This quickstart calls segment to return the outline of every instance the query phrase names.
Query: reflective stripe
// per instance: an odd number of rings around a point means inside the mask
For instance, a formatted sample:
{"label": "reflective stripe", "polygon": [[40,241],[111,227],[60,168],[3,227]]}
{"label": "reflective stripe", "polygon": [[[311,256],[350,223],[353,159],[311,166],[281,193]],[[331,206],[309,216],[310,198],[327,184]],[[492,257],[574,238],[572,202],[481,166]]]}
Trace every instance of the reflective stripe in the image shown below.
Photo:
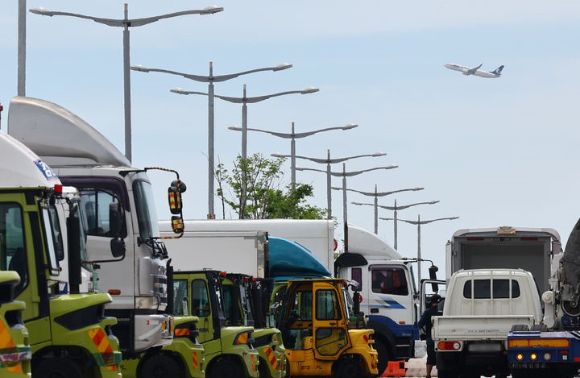
{"label": "reflective stripe", "polygon": [[193,351],[192,353],[192,357],[193,367],[194,369],[198,369],[198,364],[197,351]]}
{"label": "reflective stripe", "polygon": [[275,355],[272,349],[268,347],[268,348],[265,349],[265,353],[268,359],[271,366],[275,369],[277,369],[277,360]]}
{"label": "reflective stripe", "polygon": [[8,349],[15,348],[16,346],[9,331],[8,327],[6,327],[5,323],[0,318],[0,349]]}
{"label": "reflective stripe", "polygon": [[97,350],[101,353],[113,353],[113,350],[105,333],[101,328],[95,328],[97,329],[92,329],[88,331],[89,335],[94,343],[97,347]]}

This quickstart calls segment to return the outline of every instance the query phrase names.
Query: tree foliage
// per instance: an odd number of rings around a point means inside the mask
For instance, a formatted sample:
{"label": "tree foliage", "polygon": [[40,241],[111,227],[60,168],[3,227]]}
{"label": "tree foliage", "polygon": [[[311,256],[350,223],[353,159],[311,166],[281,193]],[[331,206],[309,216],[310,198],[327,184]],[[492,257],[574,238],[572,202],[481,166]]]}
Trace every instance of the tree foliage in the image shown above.
{"label": "tree foliage", "polygon": [[[218,184],[217,196],[221,199],[223,216],[225,218],[227,205],[241,218],[262,219],[282,218],[295,219],[324,219],[326,215],[326,210],[308,204],[306,199],[313,196],[313,186],[306,184],[295,183],[294,190],[291,185],[282,186],[283,174],[280,168],[285,159],[279,158],[274,160],[268,159],[260,154],[255,154],[244,160],[239,155],[233,163],[233,169],[229,170],[220,162],[215,171]],[[245,186],[245,197],[243,195]]]}

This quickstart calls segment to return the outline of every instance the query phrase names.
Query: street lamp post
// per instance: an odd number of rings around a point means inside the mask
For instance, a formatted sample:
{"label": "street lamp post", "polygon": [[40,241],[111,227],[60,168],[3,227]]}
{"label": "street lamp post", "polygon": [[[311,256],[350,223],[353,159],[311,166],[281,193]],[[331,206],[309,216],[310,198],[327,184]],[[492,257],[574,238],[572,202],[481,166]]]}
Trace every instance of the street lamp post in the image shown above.
{"label": "street lamp post", "polygon": [[[281,92],[268,95],[253,97],[247,97],[246,92],[246,85],[243,86],[243,97],[234,97],[215,95],[214,96],[222,100],[234,103],[243,103],[242,112],[242,159],[247,159],[247,104],[260,102],[271,98],[291,94],[308,94],[318,92],[319,88],[309,87],[302,90],[297,90]],[[180,88],[171,89],[171,92],[188,95],[189,94],[208,95],[207,93],[191,91],[186,91]]]}
{"label": "street lamp post", "polygon": [[214,182],[215,178],[214,167],[214,132],[215,128],[214,123],[214,82],[223,82],[247,74],[265,71],[281,71],[292,67],[292,64],[284,63],[271,67],[260,68],[231,74],[213,76],[213,62],[209,62],[209,75],[205,76],[195,75],[174,71],[162,69],[145,67],[141,65],[136,65],[131,67],[132,70],[145,73],[154,72],[166,73],[181,76],[185,78],[199,82],[208,82],[208,212],[207,219],[215,219],[214,208]]}
{"label": "street lamp post", "polygon": [[[418,248],[417,252],[418,266],[418,280],[419,286],[421,283],[421,257],[422,259],[421,252],[421,225],[435,222],[445,220],[451,220],[458,219],[458,216],[440,218],[428,220],[421,220],[420,215],[418,215],[417,221],[406,220],[400,219],[399,220],[410,224],[417,225],[418,239]],[[382,218],[388,220],[395,220],[390,218]]]}
{"label": "street lamp post", "polygon": [[124,3],[124,19],[108,19],[73,13],[57,11],[50,11],[43,8],[36,8],[30,9],[31,13],[47,16],[69,16],[91,20],[97,23],[104,24],[108,26],[123,28],[123,63],[124,85],[124,101],[125,123],[125,155],[129,161],[132,161],[131,128],[131,104],[130,81],[130,35],[129,28],[134,27],[143,26],[160,20],[179,16],[196,14],[201,15],[207,15],[217,13],[223,11],[222,7],[211,6],[201,10],[188,10],[144,18],[128,19],[128,4]]}
{"label": "street lamp post", "polygon": [[401,206],[397,206],[397,202],[395,199],[394,206],[378,206],[384,209],[394,211],[394,218],[384,218],[382,217],[378,219],[385,220],[394,220],[394,249],[397,250],[397,211],[409,208],[414,206],[427,204],[428,205],[435,204],[440,202],[439,200],[415,203]]}
{"label": "street lamp post", "polygon": [[[338,158],[330,159],[330,148],[327,151],[327,158],[325,159],[313,158],[299,155],[295,155],[295,159],[296,158],[307,160],[322,164],[326,164],[326,171],[316,169],[308,168],[299,168],[295,167],[294,170],[304,171],[306,170],[319,172],[326,173],[327,177],[327,198],[328,218],[330,219],[332,215],[331,186],[331,178],[332,174],[331,169],[331,164],[338,163],[357,158],[366,157],[378,157],[387,155],[383,152],[379,152],[372,154],[367,154],[352,156],[342,158]],[[272,154],[272,156],[278,157],[287,157],[287,155]]]}
{"label": "street lamp post", "polygon": [[[357,171],[346,172],[345,163],[343,163],[343,168],[342,172],[330,172],[331,175],[336,176],[342,177],[343,203],[343,210],[344,232],[345,247],[344,252],[347,253],[348,251],[348,225],[347,212],[346,177],[350,177],[358,175],[362,173],[377,170],[384,170],[398,168],[398,165],[392,165],[380,167],[376,167],[368,169]],[[306,169],[304,168],[300,169],[296,168],[299,170],[314,170],[312,169]]]}
{"label": "street lamp post", "polygon": [[[291,155],[285,155],[278,153],[272,154],[270,156],[287,158],[291,158],[291,178],[292,188],[295,188],[296,178],[296,144],[295,139],[303,138],[322,132],[334,130],[348,130],[359,126],[355,124],[349,124],[345,126],[333,127],[326,128],[307,132],[295,133],[295,125],[292,121],[292,133],[283,133],[251,128],[247,128],[247,130],[271,134],[280,138],[291,139]],[[228,128],[231,130],[242,131],[242,128],[233,126]]]}
{"label": "street lamp post", "polygon": [[[345,189],[347,190],[358,193],[368,196],[374,196],[374,230],[375,234],[378,234],[378,197],[382,197],[397,193],[411,191],[419,191],[425,189],[422,187],[403,189],[393,191],[385,192],[377,192],[377,185],[375,184],[374,192],[368,192],[360,191],[352,189]],[[366,205],[358,202],[351,202],[352,204],[359,205]],[[339,188],[332,188],[335,189],[341,189]]]}

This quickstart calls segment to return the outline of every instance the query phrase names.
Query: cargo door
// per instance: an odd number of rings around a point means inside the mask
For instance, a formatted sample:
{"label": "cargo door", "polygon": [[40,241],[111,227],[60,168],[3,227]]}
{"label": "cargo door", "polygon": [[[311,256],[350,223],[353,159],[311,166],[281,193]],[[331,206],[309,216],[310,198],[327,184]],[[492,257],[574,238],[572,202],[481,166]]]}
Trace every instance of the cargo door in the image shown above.
{"label": "cargo door", "polygon": [[348,319],[345,318],[344,304],[341,294],[334,285],[324,282],[315,282],[313,286],[314,293],[313,300],[314,311],[313,322],[313,345],[316,359],[329,360],[335,359],[338,356],[350,346],[350,341],[348,337],[347,324]]}

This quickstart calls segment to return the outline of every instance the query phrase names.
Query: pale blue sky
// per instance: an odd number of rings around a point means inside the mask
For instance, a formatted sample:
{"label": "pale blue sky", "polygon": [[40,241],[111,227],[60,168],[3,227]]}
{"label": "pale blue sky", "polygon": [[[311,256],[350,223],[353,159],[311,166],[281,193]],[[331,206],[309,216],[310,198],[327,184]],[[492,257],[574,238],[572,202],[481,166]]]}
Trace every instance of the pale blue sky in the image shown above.
{"label": "pale blue sky", "polygon": [[[380,198],[381,206],[436,200],[441,203],[399,211],[399,218],[424,220],[459,215],[461,219],[424,225],[422,229],[422,256],[433,259],[443,269],[445,244],[456,229],[507,225],[555,228],[565,241],[580,212],[577,196],[578,130],[580,5],[577,1],[416,1],[374,0],[355,2],[322,0],[285,2],[224,0],[220,2],[142,0],[128,3],[130,19],[216,5],[226,8],[224,12],[210,16],[185,16],[131,29],[131,63],[206,76],[209,61],[214,61],[214,74],[219,75],[290,62],[294,68],[276,73],[259,73],[216,84],[216,94],[240,97],[245,83],[250,97],[314,86],[320,88],[319,94],[283,96],[248,106],[249,127],[289,133],[293,121],[298,132],[355,123],[360,126],[352,131],[320,134],[297,141],[297,154],[325,159],[329,147],[333,158],[384,151],[388,156],[347,161],[347,172],[397,163],[398,169],[365,173],[347,180],[347,187],[362,191],[389,191],[423,185],[426,190]],[[122,30],[71,17],[44,17],[28,13],[27,95],[61,104],[94,126],[123,151]],[[132,73],[133,157],[134,166],[162,166],[178,169],[189,190],[184,194],[187,218],[205,218],[207,211],[207,98],[200,96],[179,96],[168,91],[175,87],[204,92],[208,86],[172,75]],[[17,87],[17,0],[2,1],[0,16],[0,102],[6,107],[2,117],[2,130],[6,130],[8,104]],[[216,100],[216,158],[229,164],[241,150],[241,134],[226,127],[241,124],[241,105]],[[39,7],[116,19],[123,17],[123,1],[28,0],[27,8]],[[248,133],[248,153],[290,153],[290,141],[259,133]],[[373,230],[373,207],[349,205],[351,201],[371,203],[374,198],[348,192],[348,221]],[[470,78],[442,67],[450,62],[491,70],[505,64],[501,79]],[[314,172],[298,172],[298,181],[315,185],[315,205],[326,207],[326,175]],[[418,249],[416,227],[400,223],[398,244],[401,255],[413,257]],[[164,195],[169,176],[153,173],[161,219],[168,216]],[[333,190],[333,213],[341,223],[336,236],[342,238],[342,193]],[[393,224],[380,220],[379,235],[393,244]],[[323,165],[298,160],[298,166],[325,169]],[[393,213],[380,209],[379,217],[391,217]],[[333,178],[333,186],[341,186],[341,178]],[[289,162],[284,166],[290,181]],[[215,212],[221,214],[217,198]]]}

